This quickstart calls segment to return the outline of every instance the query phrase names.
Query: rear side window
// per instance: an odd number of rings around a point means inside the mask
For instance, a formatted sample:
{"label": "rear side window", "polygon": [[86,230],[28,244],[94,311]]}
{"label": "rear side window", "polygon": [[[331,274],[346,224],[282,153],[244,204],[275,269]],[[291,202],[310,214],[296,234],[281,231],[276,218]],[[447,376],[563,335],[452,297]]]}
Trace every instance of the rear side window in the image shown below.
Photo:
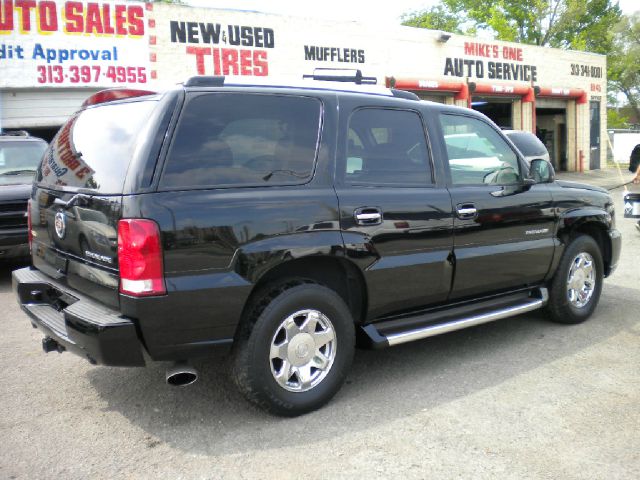
{"label": "rear side window", "polygon": [[321,102],[315,98],[293,96],[235,93],[202,93],[190,97],[183,109],[160,182],[161,187],[175,188],[268,185],[305,183],[311,178],[319,139],[321,115]]}
{"label": "rear side window", "polygon": [[73,115],[61,129],[51,143],[37,172],[37,182],[45,187],[52,188],[68,187],[94,190],[101,193],[122,193],[126,173],[137,148],[139,133],[148,121],[154,108],[158,104],[154,99],[116,104],[107,104],[83,110]]}
{"label": "rear side window", "polygon": [[425,135],[421,118],[417,113],[410,111],[370,108],[355,111],[350,118],[348,131],[345,167],[345,180],[353,184],[364,184],[408,186],[422,186],[432,183],[432,178]]}
{"label": "rear side window", "polygon": [[506,134],[511,141],[512,141],[523,155],[528,157],[535,156],[543,156],[547,154],[547,150],[545,146],[534,134],[527,132],[510,132]]}

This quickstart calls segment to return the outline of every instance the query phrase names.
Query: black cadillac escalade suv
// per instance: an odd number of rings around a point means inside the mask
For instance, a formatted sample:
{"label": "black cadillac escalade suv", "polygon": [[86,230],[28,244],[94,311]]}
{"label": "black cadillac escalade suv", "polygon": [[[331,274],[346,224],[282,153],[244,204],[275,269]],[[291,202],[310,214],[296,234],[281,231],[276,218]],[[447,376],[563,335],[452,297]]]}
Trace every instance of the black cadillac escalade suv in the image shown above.
{"label": "black cadillac escalade suv", "polygon": [[475,111],[421,101],[409,93],[372,87],[310,81],[295,87],[228,85],[220,77],[196,77],[164,93],[114,90],[97,93],[68,121],[51,144],[36,175],[30,203],[30,231],[33,266],[12,273],[17,298],[33,325],[44,332],[44,351],[72,351],[93,363],[115,366],[142,366],[151,361],[173,361],[166,380],[181,385],[195,380],[196,371],[186,362],[219,346],[231,346],[233,379],[249,399],[277,415],[296,415],[321,407],[337,392],[346,377],[357,344],[386,347],[543,308],[554,321],[579,324],[595,310],[604,280],[616,267],[622,238],[615,228],[612,198],[602,189],[555,180],[551,165],[540,159],[529,164],[491,121]]}

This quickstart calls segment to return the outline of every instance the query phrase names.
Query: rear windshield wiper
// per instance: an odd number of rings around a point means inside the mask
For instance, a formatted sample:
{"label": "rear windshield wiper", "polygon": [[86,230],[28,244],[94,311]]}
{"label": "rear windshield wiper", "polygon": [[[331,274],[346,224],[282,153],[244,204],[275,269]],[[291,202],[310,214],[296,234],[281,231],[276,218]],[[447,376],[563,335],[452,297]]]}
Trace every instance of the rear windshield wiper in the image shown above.
{"label": "rear windshield wiper", "polygon": [[22,169],[18,170],[13,170],[1,173],[0,172],[0,176],[20,175],[31,174],[35,174],[37,170],[33,169]]}
{"label": "rear windshield wiper", "polygon": [[264,181],[269,181],[274,174],[278,174],[281,173],[293,176],[299,178],[306,178],[310,176],[310,173],[302,173],[287,169],[276,169],[269,172],[264,176],[262,177]]}

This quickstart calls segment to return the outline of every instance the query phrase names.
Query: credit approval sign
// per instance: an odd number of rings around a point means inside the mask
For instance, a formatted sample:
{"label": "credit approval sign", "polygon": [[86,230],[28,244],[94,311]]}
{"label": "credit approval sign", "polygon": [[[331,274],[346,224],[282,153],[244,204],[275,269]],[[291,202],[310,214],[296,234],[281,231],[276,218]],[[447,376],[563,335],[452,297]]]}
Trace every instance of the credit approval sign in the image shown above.
{"label": "credit approval sign", "polygon": [[149,82],[149,46],[145,4],[136,2],[107,2],[48,0],[0,0],[0,87],[103,87],[144,85]]}

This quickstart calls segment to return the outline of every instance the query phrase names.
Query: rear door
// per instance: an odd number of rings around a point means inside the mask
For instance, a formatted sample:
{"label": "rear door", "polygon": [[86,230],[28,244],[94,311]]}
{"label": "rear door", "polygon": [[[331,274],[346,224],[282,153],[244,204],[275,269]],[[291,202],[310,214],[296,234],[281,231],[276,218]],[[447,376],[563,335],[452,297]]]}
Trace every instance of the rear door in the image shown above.
{"label": "rear door", "polygon": [[548,272],[554,251],[554,213],[551,194],[547,185],[524,186],[526,167],[495,127],[481,118],[454,114],[439,114],[439,125],[443,134],[450,173],[450,191],[454,209],[454,248],[456,267],[450,299],[455,299],[517,288],[541,282]]}
{"label": "rear door", "polygon": [[127,172],[141,145],[139,132],[147,125],[158,102],[153,100],[143,100],[100,105],[78,112],[62,127],[50,145],[36,174],[36,183],[31,200],[33,242],[32,255],[34,266],[63,284],[82,292],[114,307],[118,306],[117,224],[122,215],[122,193]]}
{"label": "rear door", "polygon": [[390,313],[413,309],[446,300],[451,284],[452,268],[448,258],[452,248],[452,213],[450,196],[444,185],[437,182],[432,162],[422,114],[418,109],[402,108],[395,99],[379,100],[377,105],[361,106],[356,98],[340,99],[340,119],[336,187],[340,205],[340,222],[348,255],[359,264],[365,276],[368,289],[369,315],[373,318]]}

